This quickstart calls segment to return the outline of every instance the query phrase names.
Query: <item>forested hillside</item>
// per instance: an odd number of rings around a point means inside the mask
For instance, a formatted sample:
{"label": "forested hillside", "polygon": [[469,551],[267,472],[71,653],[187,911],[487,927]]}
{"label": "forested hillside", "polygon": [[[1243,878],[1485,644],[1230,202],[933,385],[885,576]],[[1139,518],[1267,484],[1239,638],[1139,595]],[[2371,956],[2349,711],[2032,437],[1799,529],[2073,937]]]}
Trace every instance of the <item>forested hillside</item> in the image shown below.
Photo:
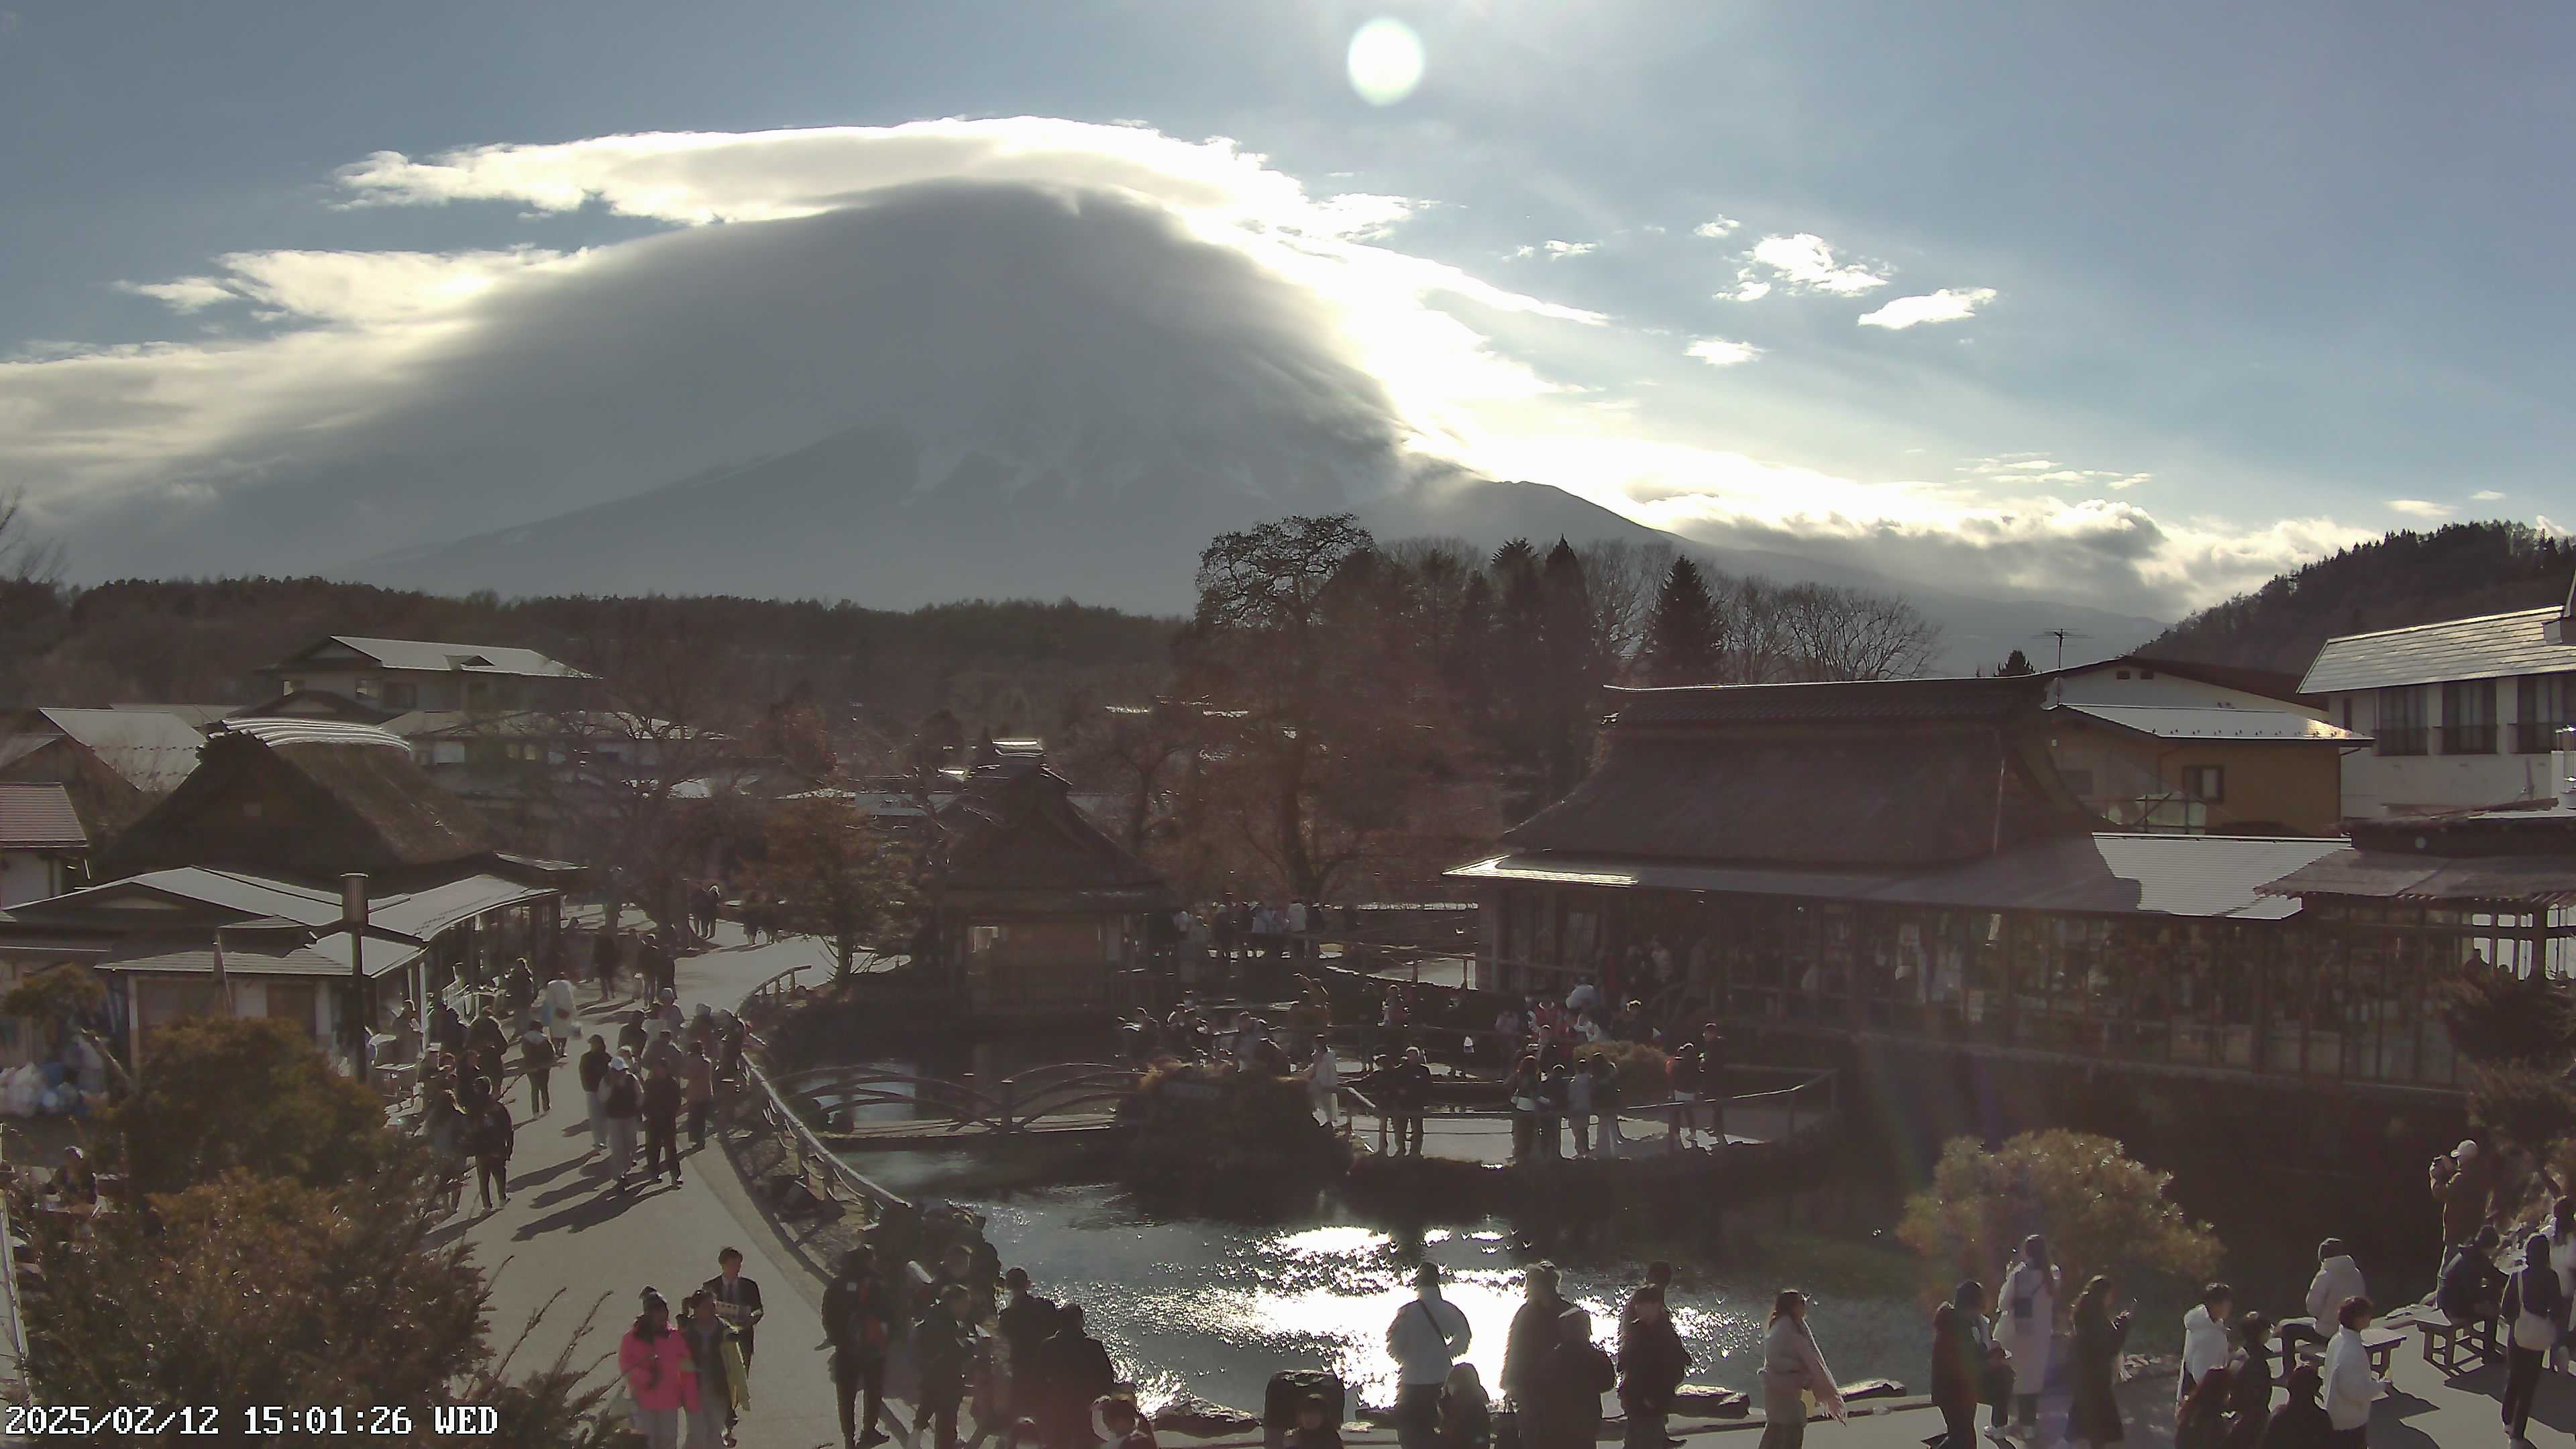
{"label": "forested hillside", "polygon": [[2333,636],[2556,604],[2566,599],[2576,567],[2576,541],[2511,521],[2449,524],[2429,532],[2398,531],[2279,576],[2259,589],[2188,617],[2138,651],[2145,655],[2303,673],[2323,642]]}
{"label": "forested hillside", "polygon": [[663,698],[685,680],[688,694],[750,707],[794,697],[851,707],[897,738],[932,710],[946,708],[974,728],[1047,734],[1070,712],[1103,702],[1152,696],[1169,667],[1171,638],[1179,622],[1066,603],[971,601],[897,613],[848,605],[730,598],[448,597],[321,580],[256,578],[203,581],[126,581],[79,590],[18,589],[0,604],[0,703],[101,705],[118,702],[248,703],[266,694],[254,671],[325,634],[368,635],[532,647]]}

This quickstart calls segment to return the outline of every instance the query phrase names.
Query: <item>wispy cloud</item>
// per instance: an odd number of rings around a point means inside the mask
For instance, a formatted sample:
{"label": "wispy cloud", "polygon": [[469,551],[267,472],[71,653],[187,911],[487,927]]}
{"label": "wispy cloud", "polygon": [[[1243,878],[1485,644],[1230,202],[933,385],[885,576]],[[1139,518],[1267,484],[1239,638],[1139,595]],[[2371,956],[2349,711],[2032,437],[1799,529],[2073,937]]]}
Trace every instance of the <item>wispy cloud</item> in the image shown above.
{"label": "wispy cloud", "polygon": [[1918,325],[1964,320],[1998,296],[1994,288],[1979,287],[1966,289],[1941,289],[1930,294],[1897,298],[1858,318],[1858,325],[1902,331]]}
{"label": "wispy cloud", "polygon": [[1735,366],[1753,360],[1761,354],[1762,349],[1746,342],[1717,338],[1703,338],[1692,342],[1684,349],[1686,355],[1719,367]]}
{"label": "wispy cloud", "polygon": [[[1789,236],[1767,236],[1744,255],[1750,265],[1738,274],[1740,283],[1755,284],[1765,276],[1794,293],[1818,292],[1840,296],[1856,296],[1888,284],[1888,269],[1879,264],[1839,260],[1821,237],[1802,233]],[[1753,300],[1763,293],[1747,296],[1743,286],[1736,292],[1737,300]]]}
{"label": "wispy cloud", "polygon": [[1572,242],[1560,240],[1549,240],[1544,245],[1550,260],[1584,256],[1599,249],[1598,242]]}
{"label": "wispy cloud", "polygon": [[2413,499],[2387,500],[2387,507],[2393,511],[2416,518],[2435,519],[2451,516],[2458,511],[2455,507],[2425,500]]}
{"label": "wispy cloud", "polygon": [[2495,502],[2504,500],[2508,496],[2501,492],[2492,490],[2481,490],[2470,495],[2472,501],[2481,502]]}
{"label": "wispy cloud", "polygon": [[2151,480],[2151,473],[2066,466],[2041,454],[2020,453],[1963,460],[1959,465],[1958,472],[1982,483],[2020,483],[2034,481],[2069,487],[2091,487],[2122,491]]}
{"label": "wispy cloud", "polygon": [[194,313],[213,306],[241,300],[238,294],[211,277],[198,276],[181,278],[165,283],[118,283],[118,291],[157,300],[182,313]]}
{"label": "wispy cloud", "polygon": [[1707,239],[1721,239],[1739,230],[1741,224],[1733,218],[1719,215],[1694,227],[1693,235]]}

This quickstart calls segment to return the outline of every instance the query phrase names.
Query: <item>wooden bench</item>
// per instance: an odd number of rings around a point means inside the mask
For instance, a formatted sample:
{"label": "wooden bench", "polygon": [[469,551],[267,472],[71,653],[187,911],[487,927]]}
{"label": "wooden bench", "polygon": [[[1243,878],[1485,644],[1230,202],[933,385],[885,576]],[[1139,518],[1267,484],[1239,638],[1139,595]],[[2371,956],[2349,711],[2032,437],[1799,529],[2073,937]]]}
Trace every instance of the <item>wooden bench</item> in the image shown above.
{"label": "wooden bench", "polygon": [[[2321,1363],[2326,1345],[2317,1336],[2314,1320],[2305,1318],[2283,1320],[2276,1328],[2282,1333],[2283,1347],[2282,1360],[2284,1372],[2297,1358]],[[2372,1371],[2383,1378],[2392,1371],[2394,1351],[2406,1341],[2403,1329],[2392,1325],[2382,1325],[2363,1332],[2362,1340]],[[2293,1347],[2288,1329],[2302,1329],[2301,1341]],[[2492,1345],[2492,1324],[2488,1328]],[[2430,1351],[2428,1335],[2428,1361]]]}
{"label": "wooden bench", "polygon": [[2438,1309],[2427,1306],[2416,1315],[2414,1325],[2423,1337],[2423,1355],[2427,1363],[2439,1369],[2446,1377],[2458,1377],[2502,1358],[2496,1319],[2457,1324]]}

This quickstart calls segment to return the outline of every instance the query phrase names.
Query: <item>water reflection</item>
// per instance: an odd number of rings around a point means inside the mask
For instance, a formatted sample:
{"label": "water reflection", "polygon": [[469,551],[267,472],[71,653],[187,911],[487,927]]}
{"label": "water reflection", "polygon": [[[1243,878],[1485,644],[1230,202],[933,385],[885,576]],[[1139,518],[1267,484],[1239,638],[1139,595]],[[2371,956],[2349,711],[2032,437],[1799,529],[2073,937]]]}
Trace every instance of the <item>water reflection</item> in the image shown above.
{"label": "water reflection", "polygon": [[[1369,1404],[1392,1401],[1395,1369],[1384,1348],[1384,1329],[1410,1292],[1411,1265],[1425,1257],[1447,1272],[1446,1295],[1466,1313],[1474,1337],[1468,1355],[1490,1386],[1497,1384],[1511,1316],[1522,1298],[1521,1262],[1505,1223],[1428,1230],[1411,1243],[1377,1227],[1336,1215],[1277,1229],[1144,1217],[1107,1186],[1076,1186],[993,1195],[955,1194],[984,1214],[1004,1264],[1026,1267],[1047,1295],[1084,1304],[1088,1322],[1153,1406],[1186,1394],[1234,1407],[1258,1409],[1269,1374],[1285,1368],[1331,1367]],[[1695,1359],[1691,1382],[1751,1388],[1764,1316],[1776,1288],[1799,1281],[1799,1264],[1764,1262],[1725,1267],[1667,1251],[1681,1270],[1671,1301],[1677,1326]],[[1918,1311],[1910,1302],[1818,1294],[1812,1320],[1839,1374],[1921,1379],[1925,1350]],[[1643,1263],[1614,1256],[1563,1263],[1565,1295],[1590,1311],[1605,1348],[1615,1341],[1615,1317]],[[871,1175],[904,1192],[968,1165],[966,1153],[870,1153],[863,1166]]]}

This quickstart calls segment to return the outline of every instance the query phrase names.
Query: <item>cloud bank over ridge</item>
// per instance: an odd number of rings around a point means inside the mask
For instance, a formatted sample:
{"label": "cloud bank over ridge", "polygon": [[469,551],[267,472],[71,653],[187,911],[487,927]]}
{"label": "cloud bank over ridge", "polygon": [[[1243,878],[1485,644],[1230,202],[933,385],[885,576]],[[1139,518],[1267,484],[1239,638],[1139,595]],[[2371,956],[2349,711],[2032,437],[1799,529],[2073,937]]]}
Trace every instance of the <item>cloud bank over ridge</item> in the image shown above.
{"label": "cloud bank over ridge", "polygon": [[[1671,339],[1601,311],[1502,287],[1394,241],[1426,199],[1321,193],[1229,141],[1184,142],[1140,127],[1019,118],[751,133],[662,133],[361,158],[335,177],[338,207],[466,209],[489,233],[471,250],[230,252],[185,276],[130,279],[126,287],[169,308],[169,340],[118,346],[44,344],[0,365],[0,473],[24,483],[39,521],[70,534],[79,574],[310,568],[559,514],[894,418],[955,446],[1011,449],[1070,468],[1116,449],[1092,434],[1103,422],[1219,453],[1243,437],[1292,438],[1353,477],[1380,476],[1412,454],[1561,485],[1660,527],[1843,558],[1907,576],[2083,593],[2108,606],[2170,614],[2360,534],[2324,519],[2245,528],[2214,520],[2158,520],[2141,505],[2064,494],[2142,475],[2095,469],[1935,483],[1847,478],[1602,424],[1627,400],[1569,381],[1558,350],[1675,358]],[[1859,301],[1896,268],[1845,260],[1808,232],[1757,242],[1742,282],[1820,306]],[[1970,321],[1994,292],[1980,287],[1897,299],[1865,317],[1869,332]],[[1762,348],[1710,339],[1673,364],[1716,387]],[[646,236],[562,244],[562,230],[604,216]],[[1550,243],[1550,256],[1580,256],[1592,243]]]}

